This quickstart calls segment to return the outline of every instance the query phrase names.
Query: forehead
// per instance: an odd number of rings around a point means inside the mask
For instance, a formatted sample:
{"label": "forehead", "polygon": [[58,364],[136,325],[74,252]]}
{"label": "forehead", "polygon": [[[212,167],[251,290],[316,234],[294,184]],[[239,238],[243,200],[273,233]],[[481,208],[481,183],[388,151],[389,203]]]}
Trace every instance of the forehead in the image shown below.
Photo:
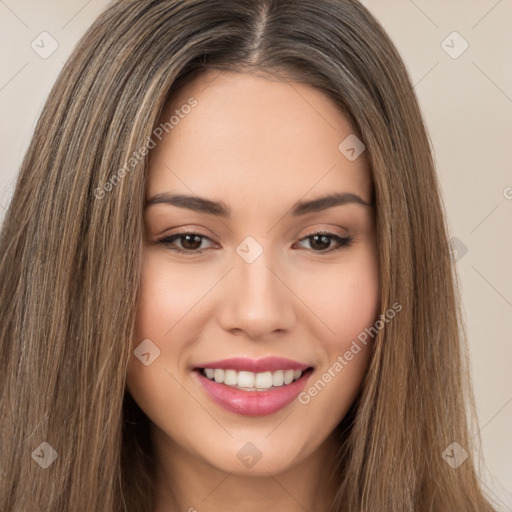
{"label": "forehead", "polygon": [[301,197],[308,193],[338,190],[357,193],[369,200],[371,189],[371,177],[364,153],[354,161],[349,161],[337,148],[345,138],[353,133],[353,128],[331,98],[311,86],[270,76],[209,70],[195,78],[179,91],[165,107],[159,121],[163,125],[173,119],[171,126],[151,152],[147,191],[147,197],[162,192],[179,192],[218,197],[227,195],[251,199],[258,195],[279,200],[286,196]]}

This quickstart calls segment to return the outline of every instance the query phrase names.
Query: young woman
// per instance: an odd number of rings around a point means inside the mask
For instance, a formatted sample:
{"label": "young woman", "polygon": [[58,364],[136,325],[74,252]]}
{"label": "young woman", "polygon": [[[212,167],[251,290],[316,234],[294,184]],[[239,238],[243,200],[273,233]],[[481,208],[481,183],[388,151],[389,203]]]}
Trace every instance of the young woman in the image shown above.
{"label": "young woman", "polygon": [[0,510],[167,512],[224,510],[479,512],[496,510],[482,489],[469,427],[475,419],[455,274],[449,248],[444,211],[426,132],[409,77],[393,44],[371,14],[355,0],[143,0],[114,2],[97,20],[78,44],[51,92],[22,165],[0,238],[0,293],[1,407]]}

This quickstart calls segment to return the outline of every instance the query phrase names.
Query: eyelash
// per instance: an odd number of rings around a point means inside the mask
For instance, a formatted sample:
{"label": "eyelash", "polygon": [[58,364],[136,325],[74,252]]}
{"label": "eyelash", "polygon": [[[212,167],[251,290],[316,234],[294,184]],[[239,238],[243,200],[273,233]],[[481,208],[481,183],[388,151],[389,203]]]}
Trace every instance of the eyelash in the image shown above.
{"label": "eyelash", "polygon": [[[207,236],[191,231],[189,232],[183,232],[165,237],[157,241],[157,243],[165,246],[176,252],[189,255],[201,254],[206,249],[200,250],[183,250],[175,247],[171,247],[174,240],[178,239],[182,239],[187,235],[194,235],[200,237],[202,240],[205,239],[211,240]],[[350,246],[353,241],[353,237],[342,237],[333,233],[322,231],[319,232],[315,232],[302,238],[299,242],[312,238],[317,235],[326,236],[338,243],[339,245],[333,249],[329,249],[320,251],[311,251],[320,254],[325,254],[334,252]]]}

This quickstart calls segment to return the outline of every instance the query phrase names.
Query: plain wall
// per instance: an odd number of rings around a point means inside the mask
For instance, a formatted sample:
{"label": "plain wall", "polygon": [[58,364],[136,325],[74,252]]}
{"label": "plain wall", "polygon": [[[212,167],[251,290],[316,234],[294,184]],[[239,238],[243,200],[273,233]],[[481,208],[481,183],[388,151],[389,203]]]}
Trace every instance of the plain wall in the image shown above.
{"label": "plain wall", "polygon": [[[472,373],[485,465],[481,478],[493,488],[502,502],[502,510],[512,510],[512,333],[512,58],[512,0],[366,0],[365,4],[381,22],[400,51],[414,84],[432,141],[453,243],[458,255],[457,267],[461,282],[469,341]],[[102,0],[5,0],[0,3],[1,68],[0,73],[0,223],[3,218],[19,166],[46,98],[62,66],[79,38],[109,2]],[[30,45],[38,45],[39,51],[50,51],[52,42],[43,32],[48,32],[59,46],[48,58],[42,58]]]}

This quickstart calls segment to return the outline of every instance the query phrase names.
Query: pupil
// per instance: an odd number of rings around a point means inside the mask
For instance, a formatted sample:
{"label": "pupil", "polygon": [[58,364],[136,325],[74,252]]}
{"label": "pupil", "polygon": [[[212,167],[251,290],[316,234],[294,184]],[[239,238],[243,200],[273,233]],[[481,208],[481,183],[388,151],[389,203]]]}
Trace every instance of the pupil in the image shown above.
{"label": "pupil", "polygon": [[[189,234],[191,235],[185,235],[184,237],[184,241],[183,246],[188,249],[197,249],[201,242],[201,238],[197,235]],[[190,239],[196,239],[194,240],[190,241],[192,240]]]}
{"label": "pupil", "polygon": [[[321,249],[325,249],[329,247],[330,240],[328,236],[326,235],[315,235],[311,238],[313,238],[311,245],[314,249],[315,247]],[[321,240],[320,244],[320,248],[317,243],[319,239]],[[324,244],[324,246],[321,245]]]}

